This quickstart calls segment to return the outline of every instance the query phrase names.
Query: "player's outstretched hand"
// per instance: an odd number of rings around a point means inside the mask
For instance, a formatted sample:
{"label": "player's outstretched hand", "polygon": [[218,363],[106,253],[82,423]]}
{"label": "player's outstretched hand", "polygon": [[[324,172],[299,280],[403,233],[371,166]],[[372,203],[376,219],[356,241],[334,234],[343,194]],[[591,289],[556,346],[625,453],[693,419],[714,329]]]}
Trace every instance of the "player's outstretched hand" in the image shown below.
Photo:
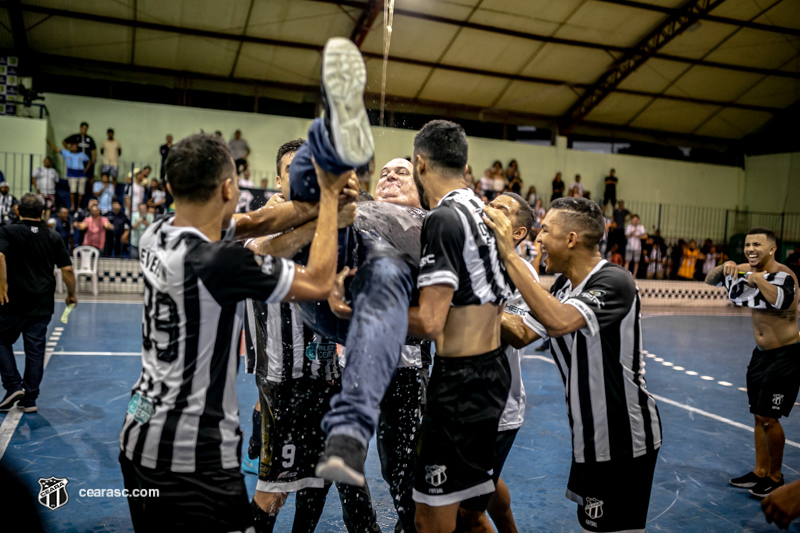
{"label": "player's outstretched hand", "polygon": [[339,207],[355,202],[359,194],[360,186],[355,173],[353,173],[348,180],[347,183],[342,191],[339,195]]}
{"label": "player's outstretched hand", "polygon": [[344,267],[337,275],[335,279],[333,288],[328,297],[328,303],[334,315],[341,319],[350,320],[352,313],[352,308],[344,302],[344,296],[345,292],[344,285],[344,281],[346,277],[355,275],[357,268],[350,269],[349,267]]}
{"label": "player's outstretched hand", "polygon": [[498,250],[503,260],[516,253],[513,241],[511,222],[505,213],[501,210],[495,209],[488,206],[484,208],[484,221],[489,228],[495,233]]}
{"label": "player's outstretched hand", "polygon": [[726,261],[723,265],[723,273],[725,276],[732,275],[735,280],[738,276],[738,264],[733,261]]}
{"label": "player's outstretched hand", "polygon": [[800,481],[796,481],[792,483],[776,489],[761,502],[761,506],[767,522],[774,523],[781,529],[787,529],[792,521],[800,515]]}
{"label": "player's outstretched hand", "polygon": [[313,158],[312,159],[316,172],[318,183],[321,189],[329,191],[338,194],[342,193],[351,178],[355,179],[355,173],[353,170],[349,170],[338,176],[330,173],[321,168]]}

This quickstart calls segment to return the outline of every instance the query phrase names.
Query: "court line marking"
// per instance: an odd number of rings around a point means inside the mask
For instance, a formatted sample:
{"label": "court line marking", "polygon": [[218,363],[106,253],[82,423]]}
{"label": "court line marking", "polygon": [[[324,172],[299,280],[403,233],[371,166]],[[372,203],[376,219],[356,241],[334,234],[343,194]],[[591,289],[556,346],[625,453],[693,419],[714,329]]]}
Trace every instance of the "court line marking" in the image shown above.
{"label": "court line marking", "polygon": [[[702,410],[650,392],[650,393],[656,400],[685,410],[693,413],[698,414],[735,427],[746,430],[752,433],[754,432],[754,427],[746,425],[710,412]],[[549,363],[555,365],[555,362],[550,359],[543,356],[535,355],[524,355],[523,358],[528,359],[538,359]],[[787,439],[785,443],[796,448],[800,448],[800,443]]]}

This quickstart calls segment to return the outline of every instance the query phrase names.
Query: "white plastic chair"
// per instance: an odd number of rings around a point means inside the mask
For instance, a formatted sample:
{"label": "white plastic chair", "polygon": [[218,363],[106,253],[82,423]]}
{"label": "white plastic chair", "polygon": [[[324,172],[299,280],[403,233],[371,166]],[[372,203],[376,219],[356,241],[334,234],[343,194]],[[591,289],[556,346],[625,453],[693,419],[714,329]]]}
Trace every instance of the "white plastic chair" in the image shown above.
{"label": "white plastic chair", "polygon": [[63,294],[64,290],[63,278],[61,270],[56,265],[54,272],[56,283],[56,290],[58,294]]}
{"label": "white plastic chair", "polygon": [[100,253],[98,249],[91,246],[78,246],[73,251],[73,265],[76,281],[78,285],[81,275],[90,276],[92,283],[92,294],[98,296],[98,275],[97,271],[98,265],[98,261]]}

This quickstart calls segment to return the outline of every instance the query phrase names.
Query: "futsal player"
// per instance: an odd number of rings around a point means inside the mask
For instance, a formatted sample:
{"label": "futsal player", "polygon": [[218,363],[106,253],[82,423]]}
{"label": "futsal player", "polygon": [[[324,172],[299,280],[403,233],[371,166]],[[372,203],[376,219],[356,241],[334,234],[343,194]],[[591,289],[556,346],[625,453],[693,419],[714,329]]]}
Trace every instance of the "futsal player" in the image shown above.
{"label": "futsal player", "polygon": [[319,228],[311,249],[307,267],[296,266],[291,261],[256,255],[230,240],[243,234],[260,230],[268,233],[299,222],[289,216],[270,231],[268,222],[275,213],[291,214],[298,206],[276,207],[244,217],[232,220],[239,194],[234,162],[224,142],[209,135],[199,134],[185,138],[172,148],[165,164],[176,213],[150,226],[140,242],[140,259],[144,276],[142,375],[134,386],[120,437],[120,460],[126,489],[159,489],[159,498],[128,499],[135,531],[189,530],[194,531],[244,531],[253,523],[240,466],[241,435],[235,386],[242,321],[242,301],[248,297],[271,302],[325,299],[335,277],[337,200],[351,173],[335,176],[319,168]]}
{"label": "futsal player", "polygon": [[410,335],[436,341],[436,355],[421,427],[414,470],[414,499],[417,503],[416,522],[418,531],[452,533],[456,528],[459,504],[465,500],[493,492],[496,488],[491,474],[499,422],[509,394],[511,375],[508,359],[501,347],[501,320],[504,302],[513,296],[513,287],[500,261],[494,237],[482,220],[484,204],[464,183],[469,145],[463,128],[452,122],[435,120],[425,124],[414,139],[414,176],[423,208],[432,208],[422,225],[422,256],[417,284],[420,292],[419,305],[409,309],[408,328]]}
{"label": "futsal player", "polygon": [[[492,474],[496,487],[495,492],[461,502],[459,511],[465,532],[494,532],[486,516],[487,510],[499,533],[517,533],[517,529],[510,505],[510,494],[508,488],[501,478],[501,472],[519,430],[524,421],[526,394],[521,375],[521,361],[524,348],[538,337],[535,332],[526,322],[530,309],[516,290],[513,298],[506,303],[503,314],[501,335],[504,349],[511,371],[511,385],[508,397],[499,423]],[[534,212],[524,199],[515,193],[505,192],[496,197],[488,206],[505,212],[512,222],[512,234],[515,247],[526,239],[534,223]],[[538,281],[538,274],[532,265],[526,261],[526,265]]]}
{"label": "futsal player", "polygon": [[[661,444],[661,423],[655,401],[646,388],[644,377],[644,361],[641,350],[640,300],[634,280],[628,271],[600,258],[598,244],[604,232],[603,216],[597,204],[582,198],[563,198],[552,202],[537,239],[548,256],[546,271],[558,275],[549,293],[536,280],[514,249],[511,223],[502,211],[486,208],[487,224],[495,232],[501,257],[512,279],[529,307],[533,319],[529,322],[541,337],[551,337],[551,351],[564,383],[573,445],[573,458],[566,496],[578,504],[577,517],[583,530],[609,532],[644,532],[658,450]],[[625,475],[624,487],[618,480]]]}
{"label": "futsal player", "polygon": [[756,458],[754,471],[730,480],[732,486],[749,489],[751,495],[763,498],[785,484],[781,470],[785,440],[784,432],[779,420],[780,416],[789,417],[800,387],[800,334],[797,323],[797,280],[789,268],[777,262],[775,255],[777,250],[775,234],[767,228],[753,228],[747,233],[744,251],[748,263],[738,265],[731,260],[715,268],[706,276],[706,283],[713,285],[725,285],[729,299],[736,305],[752,309],[752,322],[756,345],[747,370],[747,391],[750,408],[755,420],[754,430]]}

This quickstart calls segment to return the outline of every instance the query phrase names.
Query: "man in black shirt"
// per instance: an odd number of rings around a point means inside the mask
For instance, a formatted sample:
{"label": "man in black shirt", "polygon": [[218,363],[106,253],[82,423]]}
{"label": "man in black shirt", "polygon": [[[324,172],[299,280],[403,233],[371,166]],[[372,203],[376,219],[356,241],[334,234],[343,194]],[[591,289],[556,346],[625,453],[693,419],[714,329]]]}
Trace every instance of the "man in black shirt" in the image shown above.
{"label": "man in black shirt", "polygon": [[613,218],[615,226],[609,238],[611,244],[617,244],[619,248],[619,252],[624,258],[627,245],[627,239],[625,235],[626,221],[631,212],[624,207],[624,201],[620,200],[618,203],[618,208],[613,211]]}
{"label": "man in black shirt", "polygon": [[[55,290],[54,265],[61,269],[68,292],[66,304],[77,304],[75,289],[75,278],[70,259],[61,237],[48,229],[41,219],[45,209],[44,202],[34,193],[26,193],[19,205],[20,222],[11,226],[0,228],[0,373],[6,394],[0,405],[0,411],[6,411],[19,401],[26,413],[37,412],[36,402],[43,373],[47,327],[54,311],[53,295]],[[12,345],[23,334],[26,357],[24,377],[20,377],[15,362]]]}
{"label": "man in black shirt", "polygon": [[86,187],[83,196],[90,199],[93,195],[93,184],[94,168],[97,157],[97,147],[92,137],[87,134],[89,126],[87,122],[81,122],[79,133],[71,135],[62,141],[64,148],[68,150],[70,144],[77,144],[79,150],[89,157],[90,163],[86,170]]}
{"label": "man in black shirt", "polygon": [[68,253],[73,249],[73,220],[67,207],[61,207],[58,211],[54,230],[63,240]]}
{"label": "man in black shirt", "polygon": [[130,220],[122,210],[120,201],[115,199],[112,205],[112,212],[105,215],[107,219],[114,227],[106,231],[106,235],[104,255],[107,257],[121,257],[124,247],[123,245],[127,243],[130,227]]}
{"label": "man in black shirt", "polygon": [[[549,292],[538,283],[515,251],[510,220],[500,211],[487,208],[486,213],[492,219],[486,223],[497,233],[499,252],[510,276],[528,305],[533,319],[527,323],[540,337],[552,337],[551,351],[564,383],[573,443],[573,458],[566,496],[578,504],[577,517],[584,531],[644,531],[657,454],[661,444],[661,423],[654,398],[647,390],[644,377],[644,359],[641,349],[640,301],[635,283],[629,272],[601,258],[597,247],[604,231],[602,213],[598,205],[584,198],[565,198],[552,203],[537,240],[548,254],[547,273],[559,274]],[[624,487],[611,479],[622,473],[627,476]]]}
{"label": "man in black shirt", "polygon": [[603,208],[605,209],[606,204],[611,203],[612,209],[614,208],[617,202],[617,187],[618,179],[615,175],[615,169],[611,168],[608,176],[604,179],[605,187],[603,201]]}
{"label": "man in black shirt", "polygon": [[161,145],[160,149],[161,163],[160,173],[160,177],[163,183],[165,180],[165,163],[170,150],[173,144],[173,136],[170,134],[166,134],[166,144]]}

